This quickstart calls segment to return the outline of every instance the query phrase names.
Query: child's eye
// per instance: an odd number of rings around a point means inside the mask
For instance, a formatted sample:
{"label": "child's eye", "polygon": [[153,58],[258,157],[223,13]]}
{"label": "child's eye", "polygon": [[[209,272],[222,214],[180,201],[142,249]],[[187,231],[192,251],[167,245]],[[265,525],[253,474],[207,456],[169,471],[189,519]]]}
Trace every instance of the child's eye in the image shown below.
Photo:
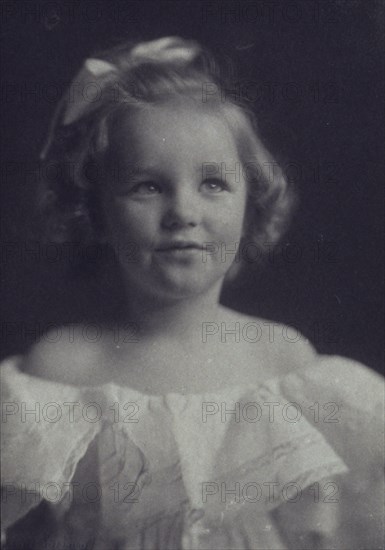
{"label": "child's eye", "polygon": [[138,183],[132,187],[131,192],[131,193],[135,194],[144,195],[150,195],[157,194],[162,192],[160,185],[151,181],[145,181]]}
{"label": "child's eye", "polygon": [[225,182],[221,180],[217,179],[211,179],[209,180],[205,180],[202,184],[203,187],[204,185],[205,190],[211,193],[219,193],[227,189],[227,186]]}

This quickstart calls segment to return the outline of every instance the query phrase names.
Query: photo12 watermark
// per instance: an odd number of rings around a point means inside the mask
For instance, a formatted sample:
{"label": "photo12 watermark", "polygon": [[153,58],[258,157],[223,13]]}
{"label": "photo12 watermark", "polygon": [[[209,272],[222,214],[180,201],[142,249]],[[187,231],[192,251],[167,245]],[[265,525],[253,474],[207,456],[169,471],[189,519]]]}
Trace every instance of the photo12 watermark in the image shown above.
{"label": "photo12 watermark", "polygon": [[305,418],[310,418],[313,423],[339,423],[341,418],[341,406],[334,402],[321,403],[317,402],[307,405],[304,413],[303,406],[296,402],[265,401],[261,402],[252,401],[244,403],[239,401],[232,402],[220,401],[222,402],[206,401],[202,403],[202,423],[209,423],[218,422],[223,423],[254,423],[265,421],[269,423],[280,422],[285,422],[289,424],[295,424]]}
{"label": "photo12 watermark", "polygon": [[117,504],[133,504],[139,502],[143,487],[151,483],[151,476],[148,472],[140,476],[140,481],[128,481],[121,483],[117,481],[113,483],[103,485],[98,481],[89,481],[81,483],[77,481],[64,482],[50,481],[46,483],[27,481],[16,483],[7,480],[2,484],[1,497],[2,504],[16,500],[19,504],[23,504],[27,502],[33,502],[37,504],[43,499],[52,504],[63,502],[70,504],[74,502],[85,504],[91,504],[100,502],[107,499]]}
{"label": "photo12 watermark", "polygon": [[[309,342],[309,340],[294,323],[288,324],[276,323],[278,322],[255,319],[251,321],[244,322],[236,321],[232,323],[227,322],[207,321],[202,322],[201,339],[203,344],[215,342],[226,344],[229,343],[236,344],[240,343],[263,344],[288,343],[292,344]],[[319,343],[332,344],[340,342],[341,338],[341,328],[335,320],[324,320],[322,321],[314,321],[307,328],[307,333],[310,334],[310,340],[314,343]]]}
{"label": "photo12 watermark", "polygon": [[55,344],[61,342],[76,345],[80,343],[95,344],[107,340],[114,343],[117,349],[121,345],[140,342],[140,328],[138,323],[128,321],[121,324],[117,323],[107,328],[105,325],[94,322],[87,322],[75,324],[61,325],[57,323],[49,322],[21,322],[7,321],[0,323],[0,342],[7,343],[16,337],[27,343],[44,342],[48,344]]}
{"label": "photo12 watermark", "polygon": [[339,494],[340,490],[339,486],[335,480],[328,481],[324,480],[304,487],[300,482],[292,481],[283,484],[276,481],[266,481],[262,482],[250,481],[244,483],[236,481],[231,483],[227,482],[210,481],[202,483],[202,503],[207,504],[218,502],[229,505],[252,504],[259,502],[266,504],[270,504],[279,502],[294,503],[298,503],[306,497],[306,502],[325,503],[335,504],[339,502]]}
{"label": "photo12 watermark", "polygon": [[63,402],[51,401],[44,403],[40,402],[12,401],[3,401],[1,405],[2,407],[2,423],[6,423],[15,419],[23,424],[32,422],[37,423],[47,423],[54,424],[60,422],[66,422],[70,424],[84,422],[94,424],[100,422],[108,422],[111,424],[121,423],[125,424],[130,423],[138,423],[140,420],[140,405],[135,402],[128,402],[122,403],[116,402],[109,404],[101,404],[95,401],[91,401],[86,403],[76,402]]}

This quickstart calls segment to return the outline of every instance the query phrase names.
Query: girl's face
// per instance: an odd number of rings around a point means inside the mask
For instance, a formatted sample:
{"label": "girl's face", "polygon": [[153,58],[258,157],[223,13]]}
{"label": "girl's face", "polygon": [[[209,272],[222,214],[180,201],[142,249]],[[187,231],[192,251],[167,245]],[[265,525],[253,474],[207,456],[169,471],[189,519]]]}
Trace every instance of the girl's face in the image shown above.
{"label": "girl's face", "polygon": [[104,181],[102,193],[108,237],[116,253],[128,283],[151,294],[172,298],[190,297],[203,292],[222,281],[234,258],[241,237],[244,219],[247,191],[237,150],[230,130],[217,115],[175,102],[171,102],[123,114],[115,124],[107,157],[108,179]]}

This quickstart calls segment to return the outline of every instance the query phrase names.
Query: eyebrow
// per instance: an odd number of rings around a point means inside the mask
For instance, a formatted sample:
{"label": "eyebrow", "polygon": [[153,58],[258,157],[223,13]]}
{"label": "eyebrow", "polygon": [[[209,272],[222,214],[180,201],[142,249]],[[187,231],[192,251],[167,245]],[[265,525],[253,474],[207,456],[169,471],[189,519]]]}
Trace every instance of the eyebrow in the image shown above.
{"label": "eyebrow", "polygon": [[147,175],[150,176],[155,176],[159,177],[159,172],[153,167],[136,167],[131,165],[126,166],[121,164],[117,165],[111,167],[114,176],[118,182],[123,182],[129,178]]}
{"label": "eyebrow", "polygon": [[136,175],[144,173],[153,174],[158,173],[158,169],[157,171],[155,167],[147,166],[143,166],[145,167],[129,165],[127,167],[125,166],[122,168],[130,174]]}
{"label": "eyebrow", "polygon": [[[115,169],[115,177],[117,177],[117,181],[123,182],[129,178],[133,178],[141,176],[144,177],[146,176],[160,178],[164,178],[163,169],[157,167],[153,165],[141,166],[129,164],[127,165],[121,164],[111,168]],[[214,179],[223,180],[222,167],[222,163],[211,161],[206,161],[196,166],[194,171],[196,175],[204,179]],[[229,173],[231,173],[230,169]]]}
{"label": "eyebrow", "polygon": [[[117,166],[116,168],[120,169],[122,172],[126,172],[129,175],[141,175],[143,174],[158,175],[162,173],[162,170],[158,169],[153,166],[146,166],[140,167],[129,165],[127,166]],[[203,174],[205,171],[205,166],[209,167],[214,165],[218,166],[218,163],[212,162],[206,162],[208,163],[203,163],[196,167],[195,172],[198,174]],[[221,172],[220,167],[214,172],[208,170],[207,175],[215,177],[217,175],[219,176]]]}

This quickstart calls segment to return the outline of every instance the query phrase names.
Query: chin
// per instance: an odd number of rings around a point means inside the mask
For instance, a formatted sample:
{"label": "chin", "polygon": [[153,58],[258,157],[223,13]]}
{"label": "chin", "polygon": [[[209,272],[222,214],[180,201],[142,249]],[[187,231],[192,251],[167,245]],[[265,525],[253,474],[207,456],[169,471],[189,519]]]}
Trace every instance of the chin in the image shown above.
{"label": "chin", "polygon": [[140,287],[146,294],[150,294],[159,299],[172,300],[190,299],[206,293],[216,285],[221,283],[224,277],[216,277],[208,280],[207,278],[189,276],[184,273],[184,276],[164,277],[153,277],[146,284],[142,279],[138,285],[138,291]]}
{"label": "chin", "polygon": [[189,299],[203,294],[211,289],[213,285],[203,285],[200,283],[189,283],[185,281],[182,283],[170,282],[167,284],[157,285],[152,286],[152,293],[159,297],[163,297],[166,299],[176,300],[185,299]]}
{"label": "chin", "polygon": [[182,268],[178,268],[166,269],[162,266],[157,266],[153,264],[143,269],[127,272],[127,278],[130,282],[130,286],[136,288],[138,292],[159,299],[171,300],[188,299],[201,295],[209,291],[214,287],[222,284],[229,266],[222,263],[220,266],[207,264],[206,269]]}

